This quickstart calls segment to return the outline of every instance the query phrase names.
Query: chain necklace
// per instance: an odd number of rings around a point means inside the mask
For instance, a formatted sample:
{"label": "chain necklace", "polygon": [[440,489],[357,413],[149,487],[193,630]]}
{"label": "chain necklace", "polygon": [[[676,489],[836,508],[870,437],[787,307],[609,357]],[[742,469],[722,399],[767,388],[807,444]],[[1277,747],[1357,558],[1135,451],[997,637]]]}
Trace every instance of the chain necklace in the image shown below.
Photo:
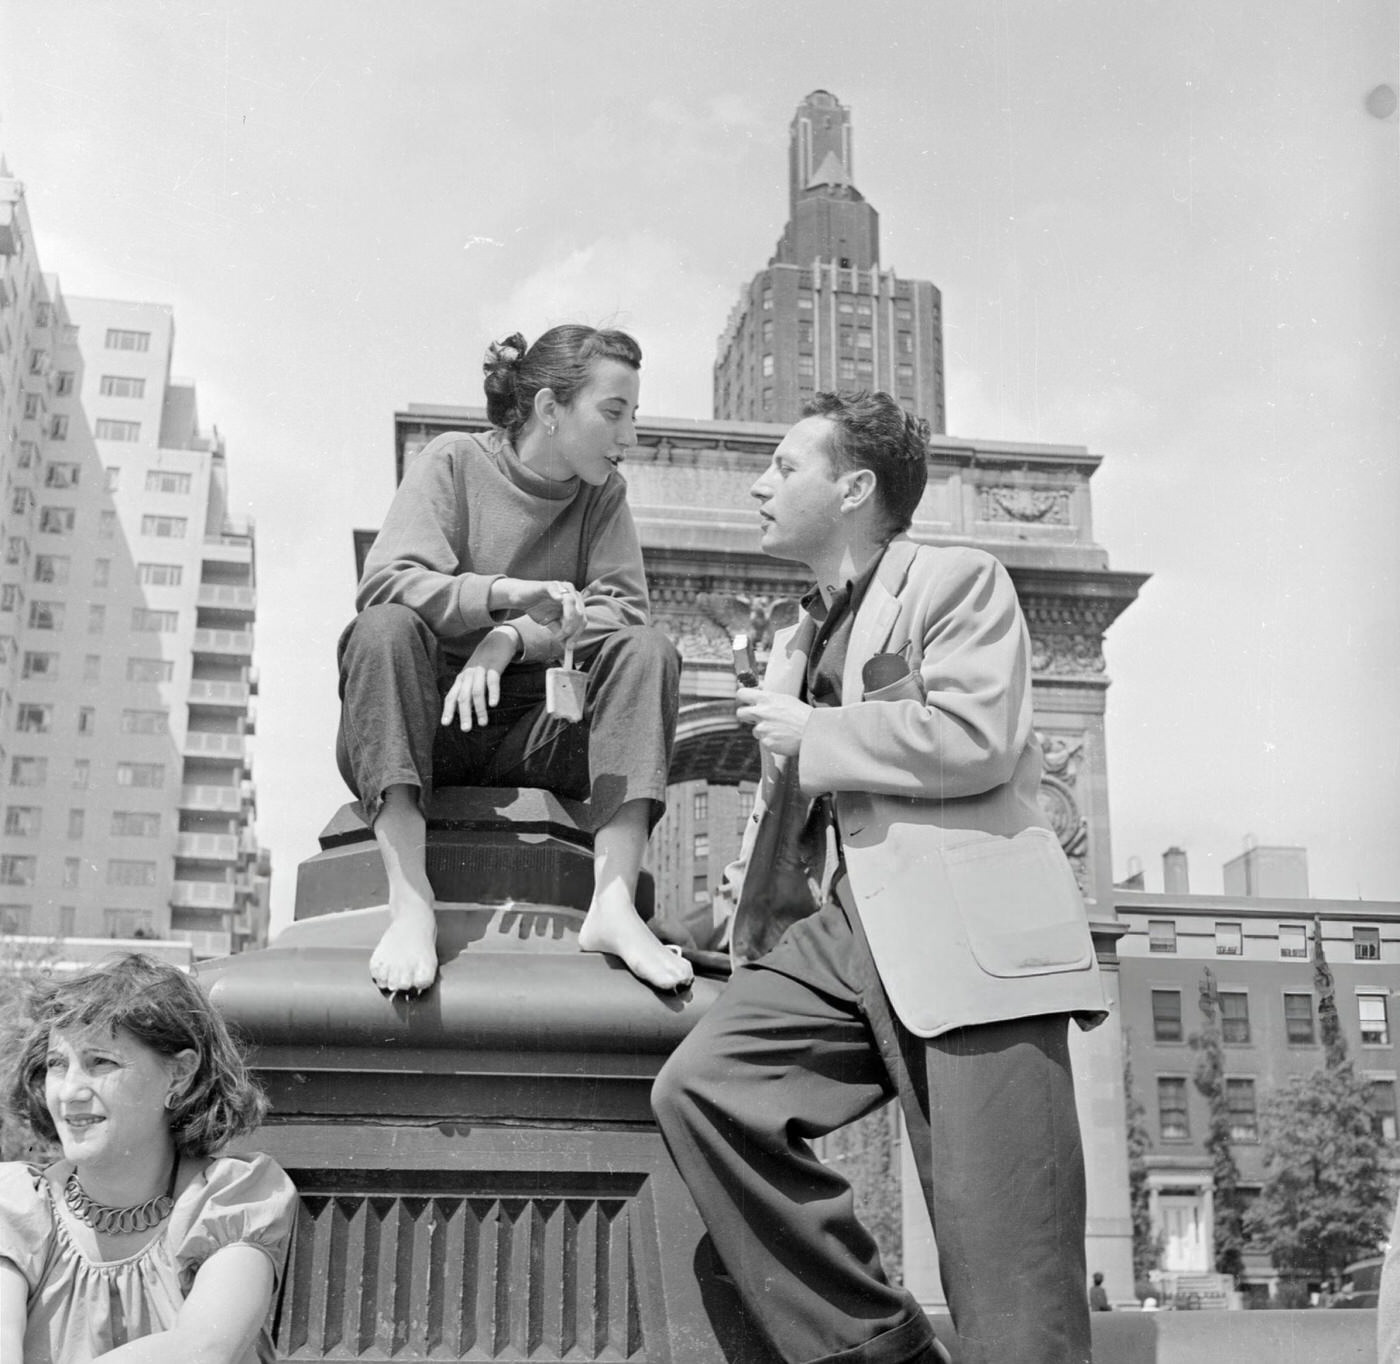
{"label": "chain necklace", "polygon": [[140,1204],[126,1207],[116,1207],[99,1204],[83,1188],[76,1172],[71,1173],[64,1185],[64,1199],[67,1206],[78,1220],[102,1234],[131,1234],[152,1230],[169,1216],[174,1204],[174,1188],[179,1159],[173,1162],[169,1182],[164,1192]]}

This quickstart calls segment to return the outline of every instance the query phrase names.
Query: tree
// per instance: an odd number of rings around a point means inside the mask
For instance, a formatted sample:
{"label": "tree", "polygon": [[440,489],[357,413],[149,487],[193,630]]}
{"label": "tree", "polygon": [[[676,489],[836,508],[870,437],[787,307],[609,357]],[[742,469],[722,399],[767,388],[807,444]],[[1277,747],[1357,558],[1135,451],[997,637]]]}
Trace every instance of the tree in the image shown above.
{"label": "tree", "polygon": [[1292,1077],[1266,1100],[1263,1122],[1263,1162],[1268,1176],[1247,1220],[1252,1236],[1280,1270],[1291,1271],[1325,1283],[1352,1260],[1375,1253],[1389,1231],[1390,1190],[1379,1138],[1375,1135],[1368,1104],[1368,1083],[1356,1075],[1350,1059],[1308,1075]]}
{"label": "tree", "polygon": [[1231,1143],[1231,1122],[1224,1076],[1224,1051],[1217,1015],[1218,998],[1213,974],[1207,967],[1203,973],[1199,1001],[1206,1025],[1190,1037],[1190,1046],[1198,1054],[1193,1083],[1207,1101],[1208,1123],[1203,1145],[1212,1160],[1214,1217],[1213,1238],[1216,1271],[1235,1276],[1243,1269],[1244,1208],[1239,1186],[1239,1173]]}
{"label": "tree", "polygon": [[1311,957],[1325,1059],[1322,1071],[1292,1078],[1267,1100],[1264,1118],[1264,1166],[1269,1175],[1249,1218],[1250,1229],[1277,1266],[1326,1283],[1351,1260],[1374,1253],[1389,1231],[1387,1212],[1391,1199],[1382,1140],[1375,1130],[1369,1106],[1369,1082],[1356,1074],[1338,1020],[1332,975],[1325,956],[1320,920],[1314,919]]}
{"label": "tree", "polygon": [[1162,1239],[1152,1231],[1146,1157],[1153,1144],[1146,1120],[1146,1108],[1136,1096],[1131,1061],[1131,1049],[1124,1040],[1124,1081],[1132,1243],[1133,1276],[1135,1285],[1148,1281],[1151,1274],[1159,1268]]}
{"label": "tree", "polygon": [[[0,1058],[0,1086],[8,1090],[10,1073],[9,1064],[16,1057],[18,1040],[24,1026],[24,1007],[30,984],[50,970],[56,948],[56,944],[0,934]],[[54,1154],[48,1145],[37,1140],[26,1124],[6,1111],[6,1104],[0,1101],[0,1161],[29,1160],[40,1161]]]}

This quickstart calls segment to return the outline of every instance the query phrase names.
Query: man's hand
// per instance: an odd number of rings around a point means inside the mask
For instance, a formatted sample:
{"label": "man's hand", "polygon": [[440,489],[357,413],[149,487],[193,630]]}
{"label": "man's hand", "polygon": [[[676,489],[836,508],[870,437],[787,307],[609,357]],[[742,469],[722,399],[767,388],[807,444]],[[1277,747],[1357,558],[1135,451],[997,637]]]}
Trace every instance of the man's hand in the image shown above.
{"label": "man's hand", "polygon": [[756,688],[741,688],[736,691],[737,717],[741,722],[752,725],[757,740],[764,750],[775,756],[796,756],[800,749],[801,741],[812,707],[792,696]]}
{"label": "man's hand", "polygon": [[532,581],[504,577],[493,581],[488,598],[488,608],[493,611],[511,611],[527,614],[534,620],[555,630],[560,640],[565,642],[577,636],[584,629],[585,620],[583,595],[572,583],[565,581]]}
{"label": "man's hand", "polygon": [[455,713],[460,714],[460,727],[464,732],[472,730],[474,717],[478,725],[487,724],[489,708],[499,703],[501,674],[514,658],[520,646],[520,636],[512,626],[504,625],[494,628],[482,639],[446,694],[441,719],[442,726],[450,724]]}

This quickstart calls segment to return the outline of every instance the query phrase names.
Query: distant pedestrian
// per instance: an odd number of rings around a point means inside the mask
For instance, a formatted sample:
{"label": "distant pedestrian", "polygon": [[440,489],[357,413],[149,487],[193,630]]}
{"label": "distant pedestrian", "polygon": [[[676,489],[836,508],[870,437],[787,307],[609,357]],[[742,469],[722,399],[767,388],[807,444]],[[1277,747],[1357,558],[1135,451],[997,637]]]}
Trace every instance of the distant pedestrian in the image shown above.
{"label": "distant pedestrian", "polygon": [[1092,1285],[1089,1290],[1089,1304],[1092,1311],[1112,1311],[1107,1293],[1103,1285],[1104,1279],[1103,1273],[1096,1271],[1093,1275]]}

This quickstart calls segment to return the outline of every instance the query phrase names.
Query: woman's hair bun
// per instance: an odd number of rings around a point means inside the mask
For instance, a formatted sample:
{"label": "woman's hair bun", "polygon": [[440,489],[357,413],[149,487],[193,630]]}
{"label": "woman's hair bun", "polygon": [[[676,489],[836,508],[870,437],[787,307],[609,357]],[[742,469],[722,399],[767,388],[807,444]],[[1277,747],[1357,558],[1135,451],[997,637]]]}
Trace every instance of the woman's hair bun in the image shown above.
{"label": "woman's hair bun", "polygon": [[504,339],[489,344],[483,363],[483,372],[489,376],[500,371],[517,369],[525,356],[527,344],[523,335],[519,333],[514,333]]}
{"label": "woman's hair bun", "polygon": [[527,350],[527,344],[522,334],[514,333],[502,340],[493,342],[488,347],[483,361],[484,387],[487,403],[488,420],[494,425],[504,427],[523,421],[523,414],[518,414],[517,383],[520,369]]}

